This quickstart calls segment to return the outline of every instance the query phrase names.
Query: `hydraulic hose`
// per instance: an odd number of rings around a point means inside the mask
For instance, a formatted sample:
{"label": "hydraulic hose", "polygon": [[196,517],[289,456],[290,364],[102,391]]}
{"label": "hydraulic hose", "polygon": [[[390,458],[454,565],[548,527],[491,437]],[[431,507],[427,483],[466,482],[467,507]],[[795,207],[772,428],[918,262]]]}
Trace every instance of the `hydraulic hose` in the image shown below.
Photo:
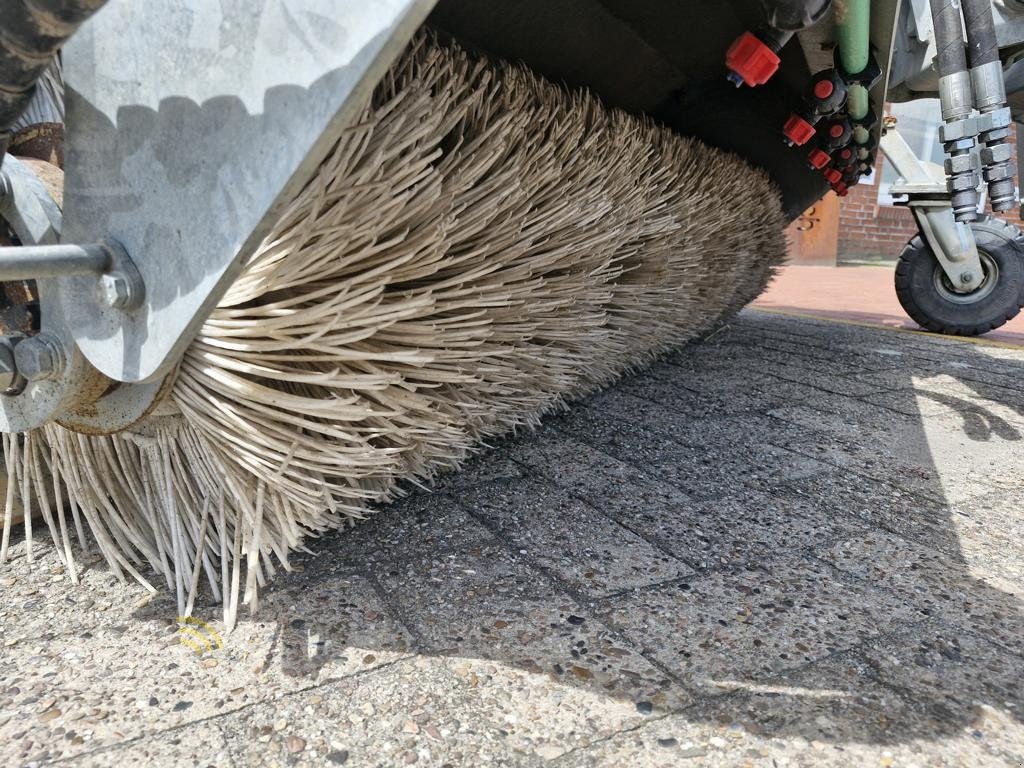
{"label": "hydraulic hose", "polygon": [[[967,70],[966,54],[963,42],[959,3],[955,0],[931,0],[930,5],[936,44],[936,61],[940,77],[949,77]],[[967,108],[964,114],[969,114],[971,109]]]}
{"label": "hydraulic hose", "polygon": [[1011,161],[1013,153],[1010,125],[1011,118],[1006,99],[1006,90],[990,0],[961,0],[967,40],[967,55],[975,109],[982,113],[982,125],[978,139],[985,145],[980,154],[983,167],[983,176],[988,185],[990,202],[994,211],[1007,211],[1016,204],[1014,172]]}
{"label": "hydraulic hose", "polygon": [[[836,0],[835,6],[840,65],[847,74],[857,74],[863,72],[868,66],[870,58],[870,0]],[[862,120],[870,111],[870,100],[867,88],[862,83],[852,83],[848,91],[847,112],[852,120]],[[863,131],[855,135],[855,143],[864,143],[867,139],[868,133]]]}
{"label": "hydraulic hose", "polygon": [[0,163],[10,137],[10,128],[30,103],[37,83],[59,49],[81,24],[100,8],[107,0],[0,0]]}
{"label": "hydraulic hose", "polygon": [[870,28],[870,0],[837,0],[835,4],[837,31],[840,61],[845,71],[849,73],[860,73],[868,66],[869,60]]}
{"label": "hydraulic hose", "polygon": [[947,157],[947,184],[956,221],[974,221],[977,217],[978,194],[976,189],[978,182],[977,169],[973,151],[976,142],[977,128],[969,118],[974,107],[973,90],[967,68],[966,52],[963,42],[960,0],[930,0],[930,4],[936,45],[941,112],[944,123],[939,132]]}
{"label": "hydraulic hose", "polygon": [[991,4],[990,0],[961,0],[961,4],[967,38],[967,56],[968,64],[971,69],[990,63],[999,61],[999,55]]}

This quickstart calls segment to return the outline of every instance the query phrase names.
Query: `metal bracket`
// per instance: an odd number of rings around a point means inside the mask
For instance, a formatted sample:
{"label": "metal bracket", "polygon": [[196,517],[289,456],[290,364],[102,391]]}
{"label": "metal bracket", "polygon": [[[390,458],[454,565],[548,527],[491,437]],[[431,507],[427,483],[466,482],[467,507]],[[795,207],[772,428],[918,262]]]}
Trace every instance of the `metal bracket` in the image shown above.
{"label": "metal bracket", "polygon": [[892,195],[907,195],[907,204],[911,209],[924,238],[954,287],[967,292],[982,284],[984,277],[974,235],[969,225],[955,220],[944,169],[936,164],[923,162],[919,159],[894,126],[889,126],[883,134],[880,146],[886,158],[901,177],[889,188]]}
{"label": "metal bracket", "polygon": [[3,163],[3,195],[0,201],[0,215],[26,247],[0,248],[0,280],[35,278],[41,309],[41,328],[38,336],[5,339],[4,371],[14,359],[22,362],[14,373],[24,374],[18,386],[0,395],[0,432],[23,432],[54,420],[75,431],[103,435],[124,429],[142,418],[156,405],[166,386],[162,380],[142,384],[124,385],[112,382],[87,363],[76,347],[64,309],[58,298],[57,275],[73,269],[90,271],[93,287],[105,290],[104,277],[123,275],[129,284],[133,281],[131,261],[115,243],[80,246],[58,245],[63,221],[60,209],[30,168],[13,157],[6,156]]}
{"label": "metal bracket", "polygon": [[358,117],[373,89],[434,6],[436,0],[376,0],[371,3],[339,3],[334,0],[272,0],[230,11],[220,3],[191,3],[188,9],[162,0],[111,0],[65,47],[63,57],[67,94],[65,241],[88,243],[111,237],[124,244],[148,291],[145,304],[134,313],[98,300],[91,289],[91,276],[60,278],[59,297],[78,347],[93,366],[114,380],[132,382],[151,380],[169,371],[287,205],[304,186],[348,125]]}

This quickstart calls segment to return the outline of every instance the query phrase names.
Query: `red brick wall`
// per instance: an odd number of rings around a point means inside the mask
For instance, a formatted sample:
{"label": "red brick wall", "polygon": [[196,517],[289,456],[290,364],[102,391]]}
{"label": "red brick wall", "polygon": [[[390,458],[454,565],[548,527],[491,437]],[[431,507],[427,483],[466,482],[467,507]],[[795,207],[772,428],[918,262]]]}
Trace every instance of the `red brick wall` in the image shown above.
{"label": "red brick wall", "polygon": [[847,196],[841,201],[839,230],[838,253],[840,260],[854,258],[874,258],[895,259],[909,239],[916,233],[917,228],[910,211],[906,208],[878,204],[878,181],[881,176],[881,156],[879,155],[872,184],[865,180],[852,188]]}

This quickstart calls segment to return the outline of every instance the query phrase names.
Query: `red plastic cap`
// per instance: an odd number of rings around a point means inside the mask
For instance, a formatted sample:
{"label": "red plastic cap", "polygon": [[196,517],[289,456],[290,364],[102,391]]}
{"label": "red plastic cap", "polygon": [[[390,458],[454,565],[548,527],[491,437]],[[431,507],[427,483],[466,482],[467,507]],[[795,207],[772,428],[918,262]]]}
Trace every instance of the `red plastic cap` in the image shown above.
{"label": "red plastic cap", "polygon": [[834,91],[834,85],[830,79],[824,79],[814,83],[813,92],[816,98],[824,100],[830,97]]}
{"label": "red plastic cap", "polygon": [[813,168],[819,170],[825,167],[830,162],[830,158],[829,154],[820,149],[816,148],[809,153],[808,158],[809,165]]}
{"label": "red plastic cap", "polygon": [[853,157],[853,153],[851,149],[847,148],[843,148],[840,153],[840,157],[845,160],[849,160]]}
{"label": "red plastic cap", "polygon": [[834,168],[829,168],[823,172],[825,178],[830,184],[834,185],[840,182],[842,178],[841,172]]}
{"label": "red plastic cap", "polygon": [[843,197],[847,196],[848,192],[848,186],[840,182],[833,185],[832,187],[835,192],[838,196]]}
{"label": "red plastic cap", "polygon": [[832,138],[838,138],[842,136],[844,132],[844,128],[842,124],[837,124],[832,125],[829,129],[829,133]]}
{"label": "red plastic cap", "polygon": [[765,83],[772,77],[779,67],[780,59],[769,47],[750,32],[745,32],[736,39],[729,48],[726,55],[726,65],[729,70],[739,76],[749,86],[757,86]]}
{"label": "red plastic cap", "polygon": [[816,131],[814,126],[799,116],[794,114],[786,122],[783,128],[783,132],[786,138],[795,146],[802,146],[814,136]]}

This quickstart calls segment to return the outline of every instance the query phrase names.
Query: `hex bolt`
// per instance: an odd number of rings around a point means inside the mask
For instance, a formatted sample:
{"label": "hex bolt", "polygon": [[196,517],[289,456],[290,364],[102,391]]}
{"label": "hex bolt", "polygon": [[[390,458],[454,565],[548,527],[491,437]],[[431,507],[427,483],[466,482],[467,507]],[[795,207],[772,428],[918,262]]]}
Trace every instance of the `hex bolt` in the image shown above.
{"label": "hex bolt", "polygon": [[124,309],[130,306],[132,302],[132,286],[127,276],[120,272],[111,272],[101,276],[98,284],[98,288],[101,300],[108,307],[116,309]]}
{"label": "hex bolt", "polygon": [[57,338],[47,333],[42,333],[22,341],[14,348],[14,356],[17,372],[30,382],[42,381],[60,374],[66,363],[63,346]]}
{"label": "hex bolt", "polygon": [[960,278],[961,283],[969,284],[973,282],[974,278],[971,272],[966,271],[961,273]]}

